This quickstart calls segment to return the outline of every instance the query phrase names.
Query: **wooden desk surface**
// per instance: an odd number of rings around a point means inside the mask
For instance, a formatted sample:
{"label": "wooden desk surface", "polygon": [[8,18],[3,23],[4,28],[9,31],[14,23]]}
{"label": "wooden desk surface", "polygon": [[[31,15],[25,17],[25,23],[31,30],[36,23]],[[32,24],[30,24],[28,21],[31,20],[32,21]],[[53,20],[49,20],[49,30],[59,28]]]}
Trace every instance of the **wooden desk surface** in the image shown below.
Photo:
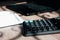
{"label": "wooden desk surface", "polygon": [[[16,25],[14,26],[8,27],[0,29],[0,40],[60,40],[60,34],[57,34],[45,35],[34,36],[26,37],[22,36],[21,33],[20,25]],[[36,19],[34,20],[38,19],[42,19],[43,14],[45,16],[43,17],[49,18],[56,17],[60,15],[55,12],[51,12],[53,13],[46,12],[46,13],[39,14],[39,16],[35,15],[30,16],[26,16],[22,15],[22,17],[20,13],[16,13],[23,18],[25,20],[31,20]],[[4,7],[2,7],[1,9],[0,7],[0,11],[6,11],[4,10],[10,11],[12,11]],[[39,17],[40,16],[42,17]],[[1,36],[1,34],[2,34],[2,35]]]}

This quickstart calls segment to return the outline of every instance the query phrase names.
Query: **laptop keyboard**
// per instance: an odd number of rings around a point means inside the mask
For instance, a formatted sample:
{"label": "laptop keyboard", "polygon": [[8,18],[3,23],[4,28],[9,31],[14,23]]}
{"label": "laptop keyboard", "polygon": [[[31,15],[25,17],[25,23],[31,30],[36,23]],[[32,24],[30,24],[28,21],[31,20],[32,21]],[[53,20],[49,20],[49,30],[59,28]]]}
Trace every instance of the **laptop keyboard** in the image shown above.
{"label": "laptop keyboard", "polygon": [[34,35],[44,34],[48,34],[59,33],[60,31],[60,26],[59,28],[60,22],[59,24],[60,20],[59,22],[60,19],[52,18],[53,19],[48,19],[36,20],[32,20],[24,21],[23,23],[23,27],[22,32],[24,36],[28,36],[31,35],[29,36]]}

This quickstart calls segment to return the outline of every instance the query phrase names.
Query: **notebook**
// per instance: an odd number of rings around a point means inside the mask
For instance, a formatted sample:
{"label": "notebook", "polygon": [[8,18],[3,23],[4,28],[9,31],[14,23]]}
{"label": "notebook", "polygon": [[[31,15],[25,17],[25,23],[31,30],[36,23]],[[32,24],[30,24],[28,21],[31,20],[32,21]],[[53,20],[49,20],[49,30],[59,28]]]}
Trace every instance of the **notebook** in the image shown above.
{"label": "notebook", "polygon": [[14,12],[8,11],[0,11],[0,27],[4,27],[12,25],[20,24],[23,23],[24,20]]}

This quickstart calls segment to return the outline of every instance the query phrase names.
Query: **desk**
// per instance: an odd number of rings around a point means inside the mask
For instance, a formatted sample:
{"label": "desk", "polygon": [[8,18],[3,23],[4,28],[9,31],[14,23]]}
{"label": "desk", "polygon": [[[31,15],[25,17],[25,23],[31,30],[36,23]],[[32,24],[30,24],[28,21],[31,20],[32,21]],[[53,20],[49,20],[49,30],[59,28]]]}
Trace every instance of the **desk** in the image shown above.
{"label": "desk", "polygon": [[[0,29],[0,35],[2,32],[2,36],[0,36],[0,40],[60,40],[60,34],[56,34],[44,35],[35,36],[25,37],[21,35],[21,28],[20,30],[21,25],[17,25],[13,26]],[[43,18],[36,15],[28,16],[21,15],[20,13],[16,13],[23,18],[25,20],[31,20],[36,19],[34,20],[38,19],[42,19]],[[53,13],[46,12],[46,13],[39,14],[40,16],[44,15],[45,17],[50,18],[59,16],[60,15],[55,12],[51,12]],[[3,7],[1,8],[0,9],[2,11],[6,11],[4,10],[10,11],[12,11],[4,7]],[[49,15],[49,16],[48,17],[48,15]]]}

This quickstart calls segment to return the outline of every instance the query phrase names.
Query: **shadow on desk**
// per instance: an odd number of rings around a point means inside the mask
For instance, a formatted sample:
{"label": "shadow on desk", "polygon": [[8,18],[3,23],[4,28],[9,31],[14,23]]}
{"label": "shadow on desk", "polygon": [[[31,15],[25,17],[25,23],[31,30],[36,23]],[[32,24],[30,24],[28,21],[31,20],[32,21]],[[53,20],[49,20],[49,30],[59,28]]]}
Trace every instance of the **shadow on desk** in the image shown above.
{"label": "shadow on desk", "polygon": [[[8,40],[15,40],[19,38],[21,38],[22,34],[20,31],[19,34],[16,36]],[[32,37],[36,40],[40,40],[38,37],[34,36],[29,36]],[[21,30],[21,27],[18,28]]]}

